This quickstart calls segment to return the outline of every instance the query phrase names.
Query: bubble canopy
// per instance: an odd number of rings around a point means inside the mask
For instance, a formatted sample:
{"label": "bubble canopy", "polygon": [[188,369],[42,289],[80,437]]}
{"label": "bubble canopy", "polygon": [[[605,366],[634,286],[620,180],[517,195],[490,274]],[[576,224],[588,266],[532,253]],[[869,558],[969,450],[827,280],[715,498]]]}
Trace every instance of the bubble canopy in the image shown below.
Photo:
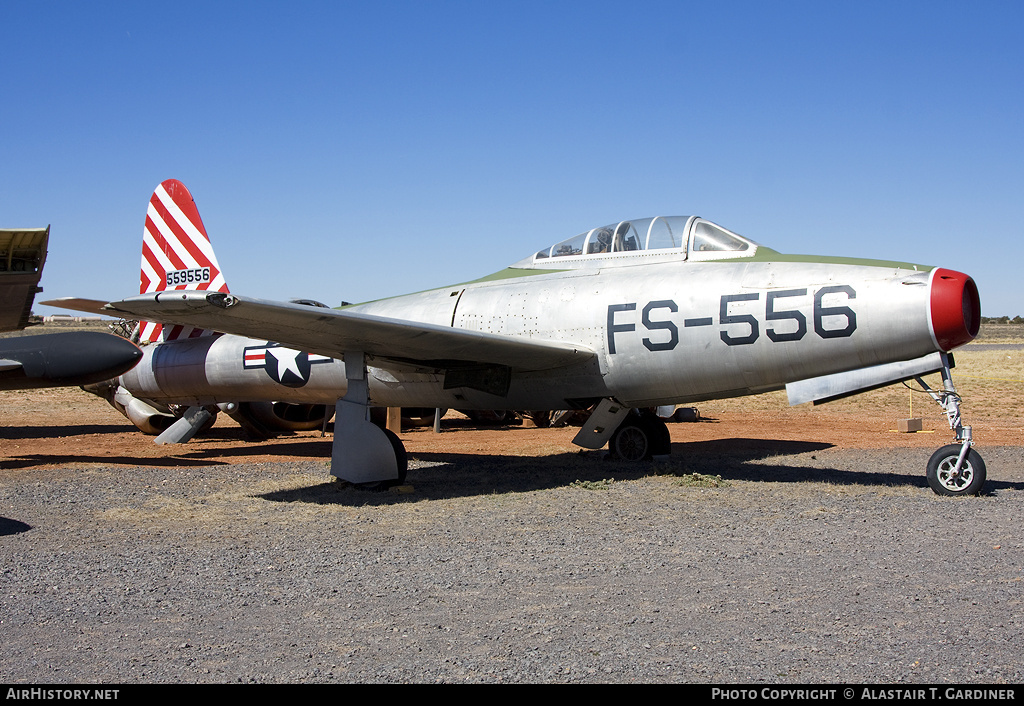
{"label": "bubble canopy", "polygon": [[673,254],[693,259],[715,259],[751,256],[758,247],[757,243],[731,232],[707,220],[692,216],[660,216],[619,222],[592,229],[543,249],[514,265],[518,267],[545,266],[568,266],[570,262],[626,257],[630,254]]}

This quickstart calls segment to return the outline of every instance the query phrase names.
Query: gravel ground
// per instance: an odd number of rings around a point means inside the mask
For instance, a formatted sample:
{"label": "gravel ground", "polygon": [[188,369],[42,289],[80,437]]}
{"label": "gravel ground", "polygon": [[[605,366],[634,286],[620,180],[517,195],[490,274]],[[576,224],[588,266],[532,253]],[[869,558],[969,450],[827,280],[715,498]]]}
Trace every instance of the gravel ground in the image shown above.
{"label": "gravel ground", "polygon": [[[410,471],[411,492],[370,493],[329,483],[324,461],[129,468],[92,463],[72,468],[20,469],[0,474],[0,682],[900,682],[1021,683],[1024,679],[1021,591],[1024,562],[1024,450],[1018,447],[982,448],[991,479],[988,496],[942,499],[925,487],[922,470],[931,450],[844,450],[807,442],[753,442],[696,444],[685,457],[642,468],[601,461],[592,453],[566,453],[534,458],[423,454]],[[687,486],[683,474],[721,474],[725,484],[709,488]]]}

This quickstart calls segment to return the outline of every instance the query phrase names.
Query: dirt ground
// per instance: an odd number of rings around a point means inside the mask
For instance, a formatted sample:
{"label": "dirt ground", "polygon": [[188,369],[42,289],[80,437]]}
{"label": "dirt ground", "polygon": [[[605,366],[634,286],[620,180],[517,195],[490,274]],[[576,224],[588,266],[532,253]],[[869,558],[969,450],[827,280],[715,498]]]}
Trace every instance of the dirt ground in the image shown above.
{"label": "dirt ground", "polygon": [[[0,393],[0,528],[7,560],[0,569],[0,680],[13,683],[406,682],[1020,683],[1023,540],[1019,528],[1024,487],[1024,344],[1017,340],[957,351],[955,377],[979,450],[989,466],[988,492],[977,498],[940,498],[927,489],[923,476],[926,457],[953,439],[943,414],[927,396],[897,385],[819,407],[788,407],[785,392],[698,404],[702,422],[670,424],[673,460],[654,464],[603,463],[599,452],[575,453],[574,428],[480,427],[452,411],[440,433],[413,428],[402,435],[411,460],[410,487],[377,494],[328,482],[331,438],[311,431],[253,443],[223,414],[211,432],[184,445],[157,446],[104,401],[75,388]],[[925,433],[897,434],[897,419],[923,416]],[[725,479],[709,487],[685,479],[696,472]]]}
{"label": "dirt ground", "polygon": [[[37,468],[88,463],[158,466],[198,466],[229,463],[307,460],[322,459],[326,467],[329,462],[331,439],[318,431],[294,433],[265,441],[247,441],[236,423],[222,414],[211,431],[183,445],[157,446],[104,401],[76,388],[0,392],[0,469]],[[767,439],[824,443],[839,448],[937,448],[954,440],[937,405],[922,395],[916,395],[913,413],[924,418],[925,432],[909,434],[896,432],[897,420],[910,414],[907,391],[892,389],[820,407],[787,407],[784,393],[699,404],[700,422],[670,424],[674,454],[685,454],[686,443],[714,440]],[[440,435],[429,429],[406,429],[401,436],[411,459],[419,453],[455,453],[473,455],[540,456],[575,450],[571,442],[577,427],[538,429],[523,424],[498,427],[477,425],[455,411],[447,413]],[[977,447],[1020,445],[1024,422],[1017,399],[1008,399],[1005,405],[987,401],[999,414],[980,414],[976,420],[965,410],[965,422],[973,424]]]}

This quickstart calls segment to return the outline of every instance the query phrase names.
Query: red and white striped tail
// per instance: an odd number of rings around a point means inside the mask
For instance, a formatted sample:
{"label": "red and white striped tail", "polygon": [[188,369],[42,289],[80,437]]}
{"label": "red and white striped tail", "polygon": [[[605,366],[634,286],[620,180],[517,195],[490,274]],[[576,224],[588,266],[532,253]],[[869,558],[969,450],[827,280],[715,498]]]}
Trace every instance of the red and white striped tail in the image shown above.
{"label": "red and white striped tail", "polygon": [[[169,290],[206,290],[227,293],[228,288],[191,194],[180,181],[172,179],[161,183],[152,195],[147,212],[143,238],[140,283],[140,294]],[[140,322],[140,343],[210,335],[209,331],[176,325],[163,327],[160,323]]]}

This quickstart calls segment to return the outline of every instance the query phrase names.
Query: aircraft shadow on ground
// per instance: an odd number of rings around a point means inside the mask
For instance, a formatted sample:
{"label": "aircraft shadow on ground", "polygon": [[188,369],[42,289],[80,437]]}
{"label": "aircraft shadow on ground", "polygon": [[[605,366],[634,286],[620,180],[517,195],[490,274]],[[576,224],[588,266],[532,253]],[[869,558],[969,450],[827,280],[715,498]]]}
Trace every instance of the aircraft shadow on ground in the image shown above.
{"label": "aircraft shadow on ground", "polygon": [[158,458],[121,456],[93,456],[70,453],[66,454],[32,454],[9,457],[0,460],[0,470],[12,470],[70,464],[94,464],[106,466],[149,467],[196,467],[229,465],[230,462],[207,459],[194,459],[178,457],[162,457]]}
{"label": "aircraft shadow on ground", "polygon": [[407,482],[415,488],[415,494],[407,495],[369,491],[328,481],[308,487],[259,495],[270,501],[338,504],[385,505],[413,500],[454,498],[478,495],[524,492],[568,486],[574,482],[625,481],[652,475],[681,476],[697,473],[721,477],[726,481],[758,481],[787,483],[824,482],[836,485],[862,485],[923,487],[927,485],[922,468],[908,467],[905,472],[876,472],[830,466],[821,468],[785,462],[759,463],[767,459],[824,451],[834,447],[829,443],[751,439],[721,439],[709,441],[674,444],[670,459],[638,464],[604,459],[605,451],[583,451],[538,457],[490,456],[450,453],[415,453],[410,458],[430,465],[409,470]]}
{"label": "aircraft shadow on ground", "polygon": [[[303,458],[318,462],[323,468],[325,482],[292,490],[264,494],[259,496],[271,501],[334,504],[373,504],[384,505],[411,500],[436,499],[559,488],[578,481],[631,480],[655,474],[680,476],[697,473],[733,480],[792,483],[824,482],[836,485],[863,485],[925,487],[924,463],[909,462],[904,470],[887,472],[830,466],[822,468],[778,458],[825,451],[834,447],[829,443],[736,438],[672,444],[672,455],[666,460],[636,464],[604,459],[608,452],[583,450],[539,457],[420,452],[409,455],[413,463],[407,482],[416,489],[413,495],[374,492],[333,482],[328,472],[332,441],[329,437],[263,445],[255,443],[240,447],[204,449],[200,439],[180,448],[181,452],[169,457],[85,456],[73,453],[18,455],[1,460],[0,467],[10,470],[60,464],[96,464],[106,466],[190,467],[219,466],[245,462],[249,456]],[[987,492],[1010,489],[1024,490],[1024,483],[988,480]],[[417,461],[427,465],[416,468]]]}
{"label": "aircraft shadow on ground", "polygon": [[[75,453],[23,454],[0,459],[0,469],[10,470],[52,465],[73,464],[95,464],[125,466],[171,467],[194,467],[227,465],[234,462],[223,458],[241,458],[255,456],[307,457],[312,460],[323,459],[329,460],[331,455],[331,438],[280,444],[261,444],[255,442],[242,447],[207,449],[202,446],[204,440],[215,440],[222,437],[204,437],[175,448],[181,451],[172,456],[160,457],[98,455],[84,455]],[[153,444],[153,437],[140,436],[139,444]]]}
{"label": "aircraft shadow on ground", "polygon": [[0,516],[0,536],[7,536],[22,533],[32,529],[32,526],[20,521],[5,517]]}
{"label": "aircraft shadow on ground", "polygon": [[123,433],[133,430],[135,427],[115,424],[85,424],[81,425],[59,426],[34,426],[0,427],[0,440],[13,440],[59,438],[86,435]]}

